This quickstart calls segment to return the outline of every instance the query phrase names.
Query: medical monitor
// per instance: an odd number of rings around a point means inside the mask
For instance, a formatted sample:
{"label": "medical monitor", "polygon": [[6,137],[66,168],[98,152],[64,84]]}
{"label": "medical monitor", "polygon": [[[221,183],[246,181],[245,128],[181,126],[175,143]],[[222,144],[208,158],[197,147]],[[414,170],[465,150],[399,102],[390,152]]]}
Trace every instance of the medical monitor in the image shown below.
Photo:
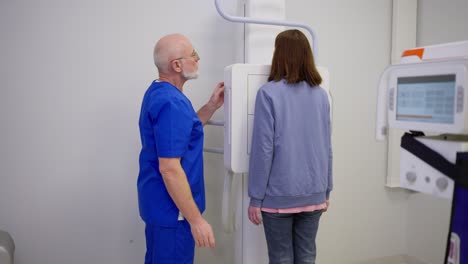
{"label": "medical monitor", "polygon": [[418,76],[401,77],[397,78],[396,113],[396,119],[402,121],[450,124],[454,124],[455,107],[455,97],[456,91],[455,81],[456,77],[455,74],[448,74],[446,75]]}
{"label": "medical monitor", "polygon": [[388,107],[389,107],[388,115],[390,127],[427,132],[463,134],[468,132],[467,88],[467,60],[455,61],[418,63],[403,65],[394,68],[390,74],[389,83]]}

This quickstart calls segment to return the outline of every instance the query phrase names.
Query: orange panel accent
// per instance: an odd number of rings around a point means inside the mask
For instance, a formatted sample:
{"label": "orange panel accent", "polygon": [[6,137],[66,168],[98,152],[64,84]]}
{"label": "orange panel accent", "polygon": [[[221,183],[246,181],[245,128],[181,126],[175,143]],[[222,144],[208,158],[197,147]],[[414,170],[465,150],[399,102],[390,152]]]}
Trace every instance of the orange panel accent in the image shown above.
{"label": "orange panel accent", "polygon": [[419,48],[417,49],[413,49],[404,51],[402,55],[402,57],[409,56],[415,56],[413,55],[420,57],[418,58],[422,59],[424,52],[424,48]]}

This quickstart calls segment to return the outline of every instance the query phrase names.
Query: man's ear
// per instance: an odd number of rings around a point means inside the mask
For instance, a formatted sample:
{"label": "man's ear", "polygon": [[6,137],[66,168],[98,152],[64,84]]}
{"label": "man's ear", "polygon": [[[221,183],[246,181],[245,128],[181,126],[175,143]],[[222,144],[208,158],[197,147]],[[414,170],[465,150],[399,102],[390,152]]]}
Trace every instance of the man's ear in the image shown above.
{"label": "man's ear", "polygon": [[171,62],[171,66],[174,71],[179,73],[182,72],[182,66],[180,60],[174,60]]}

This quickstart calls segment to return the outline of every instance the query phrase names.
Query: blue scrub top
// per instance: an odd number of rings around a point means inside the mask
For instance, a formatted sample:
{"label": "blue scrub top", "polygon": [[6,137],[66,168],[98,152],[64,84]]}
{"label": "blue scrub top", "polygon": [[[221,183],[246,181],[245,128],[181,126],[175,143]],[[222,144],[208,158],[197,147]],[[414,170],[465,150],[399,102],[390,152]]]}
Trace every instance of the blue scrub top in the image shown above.
{"label": "blue scrub top", "polygon": [[201,213],[205,208],[205,195],[203,173],[203,126],[188,98],[171,83],[154,81],[145,93],[142,104],[139,123],[142,147],[139,160],[140,168],[137,184],[140,214],[145,223],[163,226],[176,226],[178,217],[179,211],[166,189],[159,167],[158,157],[173,158],[181,158],[181,165],[186,174],[194,200]]}

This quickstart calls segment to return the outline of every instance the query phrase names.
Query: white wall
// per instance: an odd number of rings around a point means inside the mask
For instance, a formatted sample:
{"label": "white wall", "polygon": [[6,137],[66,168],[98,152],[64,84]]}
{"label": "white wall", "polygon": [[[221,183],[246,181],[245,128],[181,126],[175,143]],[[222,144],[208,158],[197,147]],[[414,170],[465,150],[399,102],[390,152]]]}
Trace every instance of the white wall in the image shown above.
{"label": "white wall", "polygon": [[[187,83],[185,91],[197,109],[205,102],[214,86],[222,77],[224,66],[240,61],[238,55],[241,26],[227,23],[216,14],[213,2],[180,0],[162,1],[84,0],[80,1],[52,0],[0,1],[0,124],[0,228],[11,232],[17,245],[16,258],[18,264],[142,263],[145,247],[142,223],[138,215],[136,195],[137,160],[140,145],[137,124],[141,99],[150,81],[156,77],[151,54],[155,40],[168,33],[181,32],[188,36],[201,56],[199,80]],[[334,101],[335,190],[332,194],[332,207],[322,220],[318,240],[318,262],[325,264],[350,263],[377,257],[406,253],[409,210],[408,202],[412,197],[405,192],[384,189],[385,144],[374,140],[376,86],[381,72],[390,63],[391,1],[357,0],[295,0],[286,2],[287,19],[306,22],[318,31],[319,41],[318,64],[329,67]],[[197,250],[197,264],[230,263],[232,238],[220,231],[220,196],[223,176],[222,155],[206,154],[207,217],[214,226],[219,248],[215,250]],[[433,39],[431,20],[439,9],[446,14],[462,14],[455,6],[446,10],[435,0],[425,0],[420,6],[418,40],[428,45]],[[222,147],[222,128],[206,127],[207,147]],[[222,2],[230,13],[238,12],[234,0]],[[215,119],[222,119],[222,111],[217,111]],[[466,6],[463,0],[457,0],[457,6]],[[466,18],[459,16],[457,21],[466,22]],[[437,37],[434,43],[448,40]],[[414,206],[427,203],[417,201]]]}
{"label": "white wall", "polygon": [[430,0],[418,0],[418,17],[417,42],[418,46],[433,45],[442,43],[468,40],[468,32],[466,28],[468,19],[467,15],[468,11],[468,1],[464,0],[452,0],[448,1]]}
{"label": "white wall", "polygon": [[136,196],[136,184],[139,148],[138,118],[141,99],[150,82],[157,76],[152,60],[152,51],[155,41],[167,33],[182,32],[190,38],[201,57],[200,65],[201,75],[199,80],[187,84],[186,91],[196,108],[206,101],[217,82],[222,80],[224,66],[234,62],[234,26],[222,20],[217,14],[212,1],[189,1],[181,0],[163,1],[83,0],[79,1],[49,0],[20,0],[16,1],[0,1],[0,120],[1,126],[0,149],[0,229],[9,231],[16,242],[16,264],[143,263],[145,248],[143,224],[139,218]]}

